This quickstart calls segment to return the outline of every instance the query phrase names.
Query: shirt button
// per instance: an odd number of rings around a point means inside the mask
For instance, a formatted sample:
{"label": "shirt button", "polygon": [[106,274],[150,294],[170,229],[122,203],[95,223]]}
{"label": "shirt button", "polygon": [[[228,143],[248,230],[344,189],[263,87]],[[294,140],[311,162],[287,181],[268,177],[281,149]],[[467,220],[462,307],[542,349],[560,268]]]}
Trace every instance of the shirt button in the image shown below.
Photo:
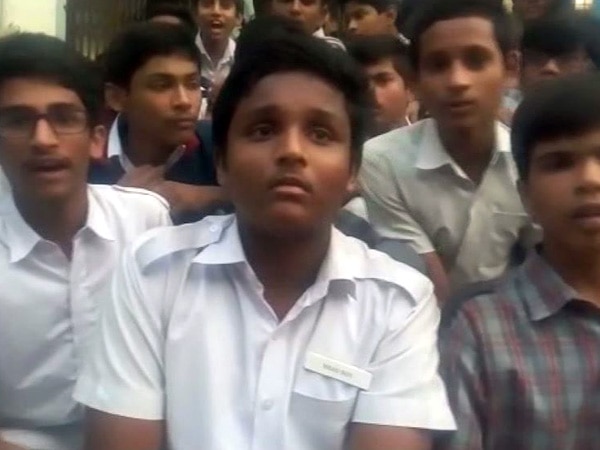
{"label": "shirt button", "polygon": [[267,400],[263,400],[261,406],[263,410],[268,410],[272,409],[274,405],[274,401],[271,399],[265,399]]}
{"label": "shirt button", "polygon": [[219,231],[219,227],[216,225],[212,225],[209,227],[209,231],[213,232],[214,233]]}

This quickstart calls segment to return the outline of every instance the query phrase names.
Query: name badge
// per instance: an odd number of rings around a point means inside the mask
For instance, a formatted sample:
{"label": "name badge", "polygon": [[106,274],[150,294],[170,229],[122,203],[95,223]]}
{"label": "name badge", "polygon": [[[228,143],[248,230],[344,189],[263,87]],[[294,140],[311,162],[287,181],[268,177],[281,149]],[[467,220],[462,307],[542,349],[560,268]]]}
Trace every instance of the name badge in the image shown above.
{"label": "name badge", "polygon": [[324,376],[335,379],[363,390],[368,390],[372,380],[372,374],[365,370],[332,359],[310,351],[307,355],[304,367],[306,369]]}

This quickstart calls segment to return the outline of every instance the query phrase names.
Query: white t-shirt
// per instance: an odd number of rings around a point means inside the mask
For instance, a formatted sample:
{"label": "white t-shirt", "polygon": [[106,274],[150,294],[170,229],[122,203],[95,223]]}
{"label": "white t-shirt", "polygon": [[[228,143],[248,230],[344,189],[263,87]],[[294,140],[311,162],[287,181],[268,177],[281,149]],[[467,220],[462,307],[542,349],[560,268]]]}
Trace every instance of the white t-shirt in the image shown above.
{"label": "white t-shirt", "polygon": [[10,195],[3,196],[0,202],[0,344],[0,432],[4,439],[31,449],[58,450],[80,450],[82,438],[82,409],[71,397],[84,359],[90,352],[90,342],[98,316],[98,309],[109,298],[111,277],[124,246],[148,229],[170,224],[168,206],[161,197],[143,190],[108,186],[88,186],[89,212],[86,224],[73,238],[73,253],[70,262],[56,244],[42,239],[21,217]]}
{"label": "white t-shirt", "polygon": [[114,282],[112,301],[105,305],[98,345],[78,383],[75,398],[95,409],[130,418],[166,421],[170,450],[222,450],[239,449],[272,450],[342,450],[348,424],[353,422],[428,429],[454,429],[454,420],[447,403],[444,385],[438,375],[437,330],[439,314],[431,282],[415,270],[366,247],[363,243],[333,230],[330,249],[314,285],[305,292],[281,322],[263,297],[263,288],[246,259],[234,216],[210,217],[197,223],[151,231],[127,251]]}

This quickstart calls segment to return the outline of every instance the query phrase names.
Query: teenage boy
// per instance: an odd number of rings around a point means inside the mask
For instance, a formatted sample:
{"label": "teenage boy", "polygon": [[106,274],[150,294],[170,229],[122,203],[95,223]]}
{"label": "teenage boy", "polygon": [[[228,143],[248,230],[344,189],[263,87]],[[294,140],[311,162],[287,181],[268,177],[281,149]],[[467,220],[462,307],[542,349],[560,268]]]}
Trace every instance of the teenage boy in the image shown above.
{"label": "teenage boy", "polygon": [[107,306],[99,344],[75,396],[89,407],[88,450],[158,450],[166,437],[172,450],[202,447],[208,450],[251,448],[263,450],[430,449],[428,430],[454,427],[437,372],[436,333],[438,313],[431,283],[417,272],[334,230],[331,225],[353,184],[360,163],[368,100],[364,80],[347,55],[305,34],[290,34],[258,41],[241,52],[215,106],[214,132],[220,180],[236,207],[236,216],[218,217],[144,236],[130,249],[114,285],[112,301]]}
{"label": "teenage boy", "polygon": [[88,352],[100,305],[106,300],[114,267],[124,246],[148,229],[169,224],[168,208],[164,200],[150,192],[110,186],[88,186],[86,180],[90,152],[104,146],[105,130],[99,124],[102,90],[91,65],[59,40],[43,35],[20,34],[0,39],[0,164],[10,183],[12,194],[4,194],[0,200],[0,354],[0,449],[12,442],[25,448],[51,450],[77,450],[81,449],[83,411],[71,397],[84,357]]}
{"label": "teenage boy", "polygon": [[403,34],[399,33],[396,25],[398,17],[398,2],[394,0],[343,0],[343,7],[347,33],[351,35],[391,35],[397,37],[403,45],[408,45],[409,41]]}
{"label": "teenage boy", "polygon": [[502,6],[478,0],[434,0],[417,16],[414,34],[409,52],[416,76],[416,89],[419,98],[431,114],[432,118],[378,137],[366,144],[361,183],[372,223],[382,236],[409,242],[425,259],[440,300],[446,298],[449,292],[464,285],[497,277],[505,271],[513,247],[528,228],[530,222],[520,202],[516,188],[516,174],[510,151],[510,141],[507,128],[495,121],[503,92],[506,70],[506,56],[510,47],[510,21]]}
{"label": "teenage boy", "polygon": [[364,36],[349,41],[348,52],[363,69],[368,77],[376,108],[375,125],[374,135],[382,134],[410,124],[408,116],[408,109],[410,104],[414,99],[408,85],[410,66],[406,47],[394,36]]}
{"label": "teenage boy", "polygon": [[107,153],[108,160],[93,163],[90,172],[90,181],[94,183],[118,184],[144,188],[157,192],[168,200],[175,216],[205,208],[221,200],[221,191],[218,187],[212,152],[212,141],[209,122],[196,122],[201,102],[199,54],[192,37],[183,26],[161,23],[141,23],[128,28],[115,38],[105,55],[106,98],[109,106],[120,114],[110,131]]}
{"label": "teenage boy", "polygon": [[513,150],[520,177],[520,191],[529,212],[543,230],[543,243],[524,264],[506,277],[491,293],[478,296],[465,302],[441,343],[446,379],[459,426],[456,435],[440,448],[467,450],[492,449],[535,450],[594,449],[600,439],[600,397],[598,393],[600,362],[597,350],[600,345],[600,134],[600,77],[590,74],[551,82],[528,95],[516,113],[512,133]]}
{"label": "teenage boy", "polygon": [[328,0],[272,0],[271,7],[271,13],[279,16],[288,18],[299,24],[304,30],[307,33],[324,40],[333,47],[339,49],[345,49],[344,44],[338,39],[331,36],[326,36],[323,27],[327,19],[329,9],[328,4]]}
{"label": "teenage boy", "polygon": [[234,30],[242,25],[244,10],[244,0],[194,0],[193,9],[199,29],[196,39],[196,44],[200,50],[201,58],[202,76],[211,86],[216,82],[221,84],[228,74],[233,64],[236,45],[232,37]]}

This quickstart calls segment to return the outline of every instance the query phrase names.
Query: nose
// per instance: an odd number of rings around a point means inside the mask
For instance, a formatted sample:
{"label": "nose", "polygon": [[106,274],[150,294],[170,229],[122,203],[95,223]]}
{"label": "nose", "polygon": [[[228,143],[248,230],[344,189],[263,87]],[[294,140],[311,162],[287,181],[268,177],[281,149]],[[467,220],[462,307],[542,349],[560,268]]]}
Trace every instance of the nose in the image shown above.
{"label": "nose", "polygon": [[176,108],[181,109],[187,109],[191,108],[192,104],[192,95],[185,86],[179,85],[176,89],[173,96],[173,104]]}
{"label": "nose", "polygon": [[582,162],[578,175],[579,187],[578,191],[581,193],[596,193],[600,192],[600,159],[596,156],[586,158],[585,162]]}
{"label": "nose", "polygon": [[463,64],[459,62],[455,62],[449,69],[448,80],[448,84],[452,89],[457,90],[462,90],[468,88],[471,84],[471,74],[470,70],[466,68]]}
{"label": "nose", "polygon": [[295,127],[287,130],[281,133],[279,141],[276,146],[276,158],[279,165],[305,165],[306,162],[303,141],[303,131]]}
{"label": "nose", "polygon": [[44,118],[40,118],[37,122],[34,128],[32,137],[32,141],[33,145],[39,148],[44,148],[53,147],[58,145],[58,137],[56,133],[48,121]]}
{"label": "nose", "polygon": [[541,74],[548,77],[555,77],[560,75],[561,71],[560,67],[556,59],[554,58],[549,58],[546,62],[542,67],[541,70]]}
{"label": "nose", "polygon": [[301,11],[301,7],[300,0],[293,0],[292,4],[291,5],[291,12],[295,15],[301,14],[300,13]]}
{"label": "nose", "polygon": [[218,0],[213,3],[213,7],[212,12],[214,14],[219,14],[221,13],[223,9],[221,4],[220,3]]}

